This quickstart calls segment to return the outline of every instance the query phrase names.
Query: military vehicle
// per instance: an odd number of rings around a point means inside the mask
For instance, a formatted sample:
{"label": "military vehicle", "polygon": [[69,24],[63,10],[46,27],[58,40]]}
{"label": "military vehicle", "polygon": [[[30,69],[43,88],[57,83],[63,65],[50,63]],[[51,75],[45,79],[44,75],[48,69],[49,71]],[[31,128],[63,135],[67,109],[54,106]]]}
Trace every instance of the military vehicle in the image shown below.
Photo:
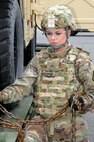
{"label": "military vehicle", "polygon": [[[72,33],[72,36],[74,36],[79,32],[86,32],[86,31],[90,32],[94,31],[94,0],[0,0],[0,90],[4,89],[7,86],[15,81],[15,79],[19,77],[22,73],[25,67],[30,60],[33,56],[36,50],[37,45],[36,40],[37,28],[41,29],[40,23],[44,10],[53,5],[59,4],[63,4],[69,7],[72,11],[76,22],[77,28],[77,30]],[[30,107],[32,103],[28,96],[26,99],[22,101],[19,105],[20,106],[16,108],[11,112],[14,114],[20,115],[23,119],[28,119],[27,113],[28,115],[29,110],[31,111]],[[11,131],[1,128],[0,126],[0,142],[16,142],[18,134],[19,133],[15,131]],[[24,114],[22,110],[22,109],[25,109]],[[42,44],[41,47],[43,46]]]}

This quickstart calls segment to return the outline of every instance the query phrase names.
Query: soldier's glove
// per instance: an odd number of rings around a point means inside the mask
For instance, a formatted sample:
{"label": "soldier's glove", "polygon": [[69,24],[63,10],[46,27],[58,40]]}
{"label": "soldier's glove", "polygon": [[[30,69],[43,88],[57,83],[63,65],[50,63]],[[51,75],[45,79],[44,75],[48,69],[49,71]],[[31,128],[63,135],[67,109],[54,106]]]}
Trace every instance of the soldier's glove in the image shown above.
{"label": "soldier's glove", "polygon": [[70,107],[76,111],[78,110],[82,110],[84,105],[84,101],[82,97],[80,96],[72,95],[69,99],[69,107]]}
{"label": "soldier's glove", "polygon": [[6,101],[8,98],[8,94],[5,93],[1,91],[0,94],[0,102],[2,102],[2,103]]}
{"label": "soldier's glove", "polygon": [[2,92],[0,92],[0,101],[1,103],[3,99]]}

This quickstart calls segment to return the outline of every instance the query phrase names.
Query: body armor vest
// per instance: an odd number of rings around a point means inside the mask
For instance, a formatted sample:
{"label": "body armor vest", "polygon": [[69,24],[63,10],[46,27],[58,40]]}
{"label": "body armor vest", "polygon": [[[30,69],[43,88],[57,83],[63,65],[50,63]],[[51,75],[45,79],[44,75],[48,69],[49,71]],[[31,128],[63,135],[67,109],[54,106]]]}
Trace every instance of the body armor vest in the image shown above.
{"label": "body armor vest", "polygon": [[68,100],[68,99],[72,94],[81,95],[83,92],[83,87],[79,82],[76,76],[76,70],[75,63],[76,59],[81,51],[82,50],[74,47],[70,47],[65,57],[63,56],[62,58],[62,55],[58,57],[56,57],[52,54],[49,54],[48,50],[42,52],[39,57],[39,77],[36,84],[37,88],[35,94],[36,92],[36,102],[35,100],[36,111],[44,117],[47,118],[52,115],[56,113]]}

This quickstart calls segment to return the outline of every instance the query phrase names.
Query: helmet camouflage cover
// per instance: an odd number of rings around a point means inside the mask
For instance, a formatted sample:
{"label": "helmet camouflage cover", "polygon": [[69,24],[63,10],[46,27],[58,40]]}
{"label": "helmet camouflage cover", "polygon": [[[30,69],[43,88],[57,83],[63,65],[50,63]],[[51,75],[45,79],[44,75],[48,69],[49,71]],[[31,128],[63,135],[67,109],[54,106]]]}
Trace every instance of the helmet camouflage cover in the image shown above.
{"label": "helmet camouflage cover", "polygon": [[77,30],[76,29],[76,27],[75,22],[73,18],[72,14],[69,8],[63,5],[55,5],[57,6],[50,7],[48,10],[44,12],[43,17],[41,23],[41,27],[44,32],[46,28],[64,28],[68,26],[70,27],[71,31]]}

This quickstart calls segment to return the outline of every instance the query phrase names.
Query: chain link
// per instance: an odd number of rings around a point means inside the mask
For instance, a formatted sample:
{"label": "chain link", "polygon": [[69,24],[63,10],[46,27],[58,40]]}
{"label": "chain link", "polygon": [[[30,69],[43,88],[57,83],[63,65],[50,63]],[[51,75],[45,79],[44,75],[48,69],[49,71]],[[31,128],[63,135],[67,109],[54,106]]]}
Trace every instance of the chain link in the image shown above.
{"label": "chain link", "polygon": [[0,110],[4,113],[10,118],[12,118],[19,122],[23,124],[24,123],[25,124],[29,123],[27,124],[32,124],[41,125],[42,124],[51,122],[55,120],[59,117],[65,112],[68,107],[68,103],[66,103],[56,114],[46,119],[38,120],[23,120],[22,118],[18,117],[17,117],[13,114],[10,112],[8,112],[0,103]]}
{"label": "chain link", "polygon": [[8,120],[3,120],[5,119],[0,118],[0,125],[1,125],[6,128],[8,128],[15,129],[18,133],[18,139],[17,137],[18,141],[19,142],[23,142],[24,138],[23,134],[24,134],[22,129],[21,125],[20,125],[17,123],[13,123]]}
{"label": "chain link", "polygon": [[72,134],[71,138],[71,142],[76,142],[76,112],[73,108],[72,110],[72,118],[71,122],[72,126],[72,131],[71,129],[72,133],[70,134]]}
{"label": "chain link", "polygon": [[[59,117],[65,112],[69,105],[68,101],[56,114],[46,119],[36,120],[31,119],[33,120],[24,120],[21,118],[14,115],[13,113],[9,112],[0,104],[0,110],[4,113],[10,118],[14,118],[12,119],[16,120],[16,123],[13,123],[7,120],[4,120],[0,118],[0,124],[4,127],[14,129],[17,131],[18,131],[18,142],[23,142],[24,137],[23,133],[22,124],[25,124],[32,125],[30,124],[35,125],[41,125],[49,123],[55,120]],[[74,139],[75,135],[74,137],[75,134],[74,133],[75,128],[71,128],[73,129],[72,134],[72,139]],[[71,127],[75,127],[73,124],[74,121],[72,123],[73,126]],[[73,118],[74,119],[75,121],[75,118]],[[73,140],[71,141],[74,142]],[[73,115],[72,117],[74,117]]]}

